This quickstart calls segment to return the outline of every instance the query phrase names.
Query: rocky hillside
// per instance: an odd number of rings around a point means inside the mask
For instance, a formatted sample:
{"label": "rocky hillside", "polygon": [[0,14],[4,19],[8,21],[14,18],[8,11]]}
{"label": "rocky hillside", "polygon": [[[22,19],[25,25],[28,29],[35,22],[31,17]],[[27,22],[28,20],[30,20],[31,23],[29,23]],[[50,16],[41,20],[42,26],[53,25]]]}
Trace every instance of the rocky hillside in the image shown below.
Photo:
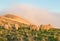
{"label": "rocky hillside", "polygon": [[21,18],[14,15],[8,14],[7,15],[1,16],[0,19],[0,41],[60,41],[60,29],[54,28],[53,27],[51,24],[45,24],[47,25],[42,24],[37,26],[38,25],[33,25],[31,24],[27,21]]}
{"label": "rocky hillside", "polygon": [[26,26],[29,28],[25,28],[24,24],[22,27],[21,25],[18,29],[18,30],[13,29],[9,29],[9,30],[3,28],[5,27],[1,26],[0,27],[0,41],[60,41],[60,29],[57,29],[53,28],[47,31],[45,30],[41,30],[37,31],[35,30],[31,30],[29,26]]}
{"label": "rocky hillside", "polygon": [[[13,27],[18,28],[20,26],[23,25],[23,24],[27,26],[30,26],[30,28],[31,30],[37,30],[38,31],[38,30],[47,30],[47,31],[50,30],[51,28],[53,28],[51,24],[45,25],[42,24],[42,25],[38,26],[37,25],[34,25],[27,21],[28,21],[22,18],[14,15],[11,15],[11,14],[6,14],[6,15],[0,17],[0,26],[4,26],[6,30],[6,27],[8,28],[11,27],[13,25]],[[5,26],[7,26],[5,27]],[[18,27],[17,26],[18,26]]]}

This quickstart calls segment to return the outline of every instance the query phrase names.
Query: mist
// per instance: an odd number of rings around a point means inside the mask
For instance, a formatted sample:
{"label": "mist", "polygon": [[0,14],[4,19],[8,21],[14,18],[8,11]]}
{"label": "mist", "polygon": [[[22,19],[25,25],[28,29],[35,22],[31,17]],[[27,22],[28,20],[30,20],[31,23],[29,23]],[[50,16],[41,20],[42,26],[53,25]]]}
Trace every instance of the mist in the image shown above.
{"label": "mist", "polygon": [[[55,13],[57,14],[49,12],[49,10],[45,8],[41,8],[35,7],[31,5],[21,4],[14,4],[10,6],[11,7],[6,8],[3,10],[2,10],[0,14],[3,15],[6,14],[13,14],[23,18],[26,19],[32,23],[37,25],[38,24],[52,24],[54,26],[59,28],[60,26],[60,17],[59,19],[60,15],[60,14]],[[3,14],[1,14],[1,13],[2,13]]]}

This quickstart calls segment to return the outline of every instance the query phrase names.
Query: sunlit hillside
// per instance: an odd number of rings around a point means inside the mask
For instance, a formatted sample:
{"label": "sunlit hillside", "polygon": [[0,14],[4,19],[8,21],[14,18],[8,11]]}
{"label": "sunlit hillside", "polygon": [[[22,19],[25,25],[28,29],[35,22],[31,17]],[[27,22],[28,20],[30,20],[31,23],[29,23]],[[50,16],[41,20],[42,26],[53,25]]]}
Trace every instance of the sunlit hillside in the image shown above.
{"label": "sunlit hillside", "polygon": [[[10,15],[10,14],[3,16],[0,17],[0,41],[60,41],[60,29],[55,28],[51,24],[44,25],[44,24],[40,25],[37,26],[37,25],[32,25],[32,24],[30,24],[28,21],[25,21],[24,19],[22,19],[14,15]],[[29,24],[30,24],[30,25]]]}
{"label": "sunlit hillside", "polygon": [[22,23],[29,25],[32,24],[30,22],[22,18],[15,15],[9,14],[5,14],[7,15],[2,16],[12,20]]}

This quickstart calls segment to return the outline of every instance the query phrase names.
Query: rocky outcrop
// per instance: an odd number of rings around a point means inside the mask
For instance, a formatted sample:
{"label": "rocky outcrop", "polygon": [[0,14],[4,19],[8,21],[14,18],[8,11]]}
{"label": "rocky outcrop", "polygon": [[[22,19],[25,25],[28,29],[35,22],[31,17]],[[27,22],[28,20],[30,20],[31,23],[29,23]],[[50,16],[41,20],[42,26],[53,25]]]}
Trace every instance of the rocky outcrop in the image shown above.
{"label": "rocky outcrop", "polygon": [[40,25],[36,26],[37,25],[30,25],[30,29],[33,30],[39,31],[40,30],[46,30],[46,31],[50,30],[53,26],[51,24],[45,25],[41,24],[43,25],[38,26]]}
{"label": "rocky outcrop", "polygon": [[30,29],[33,30],[39,31],[39,27],[38,27],[35,25],[30,25]]}
{"label": "rocky outcrop", "polygon": [[14,24],[15,29],[18,30],[19,26],[18,24]]}
{"label": "rocky outcrop", "polygon": [[47,31],[51,29],[52,27],[52,25],[51,24],[45,25],[41,24],[43,25],[40,25],[40,29],[42,30],[46,30]]}
{"label": "rocky outcrop", "polygon": [[4,28],[8,30],[9,28],[8,24],[6,24],[5,23]]}

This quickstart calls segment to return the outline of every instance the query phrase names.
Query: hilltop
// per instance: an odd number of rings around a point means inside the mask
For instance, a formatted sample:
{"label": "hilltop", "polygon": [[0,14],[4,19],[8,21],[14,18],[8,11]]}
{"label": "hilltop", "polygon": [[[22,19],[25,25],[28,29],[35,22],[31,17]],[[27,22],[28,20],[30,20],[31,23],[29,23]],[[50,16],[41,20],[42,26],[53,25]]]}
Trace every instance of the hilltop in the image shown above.
{"label": "hilltop", "polygon": [[9,18],[16,20],[18,22],[23,23],[29,25],[31,24],[29,21],[21,17],[11,14],[7,14],[3,16]]}
{"label": "hilltop", "polygon": [[[22,18],[12,14],[7,14],[0,17],[0,21],[8,22],[9,23],[11,21],[13,23],[14,22],[22,23],[22,24],[30,25],[30,22],[28,22],[28,21]],[[9,21],[9,20],[11,20]],[[4,20],[5,20],[5,21]]]}

